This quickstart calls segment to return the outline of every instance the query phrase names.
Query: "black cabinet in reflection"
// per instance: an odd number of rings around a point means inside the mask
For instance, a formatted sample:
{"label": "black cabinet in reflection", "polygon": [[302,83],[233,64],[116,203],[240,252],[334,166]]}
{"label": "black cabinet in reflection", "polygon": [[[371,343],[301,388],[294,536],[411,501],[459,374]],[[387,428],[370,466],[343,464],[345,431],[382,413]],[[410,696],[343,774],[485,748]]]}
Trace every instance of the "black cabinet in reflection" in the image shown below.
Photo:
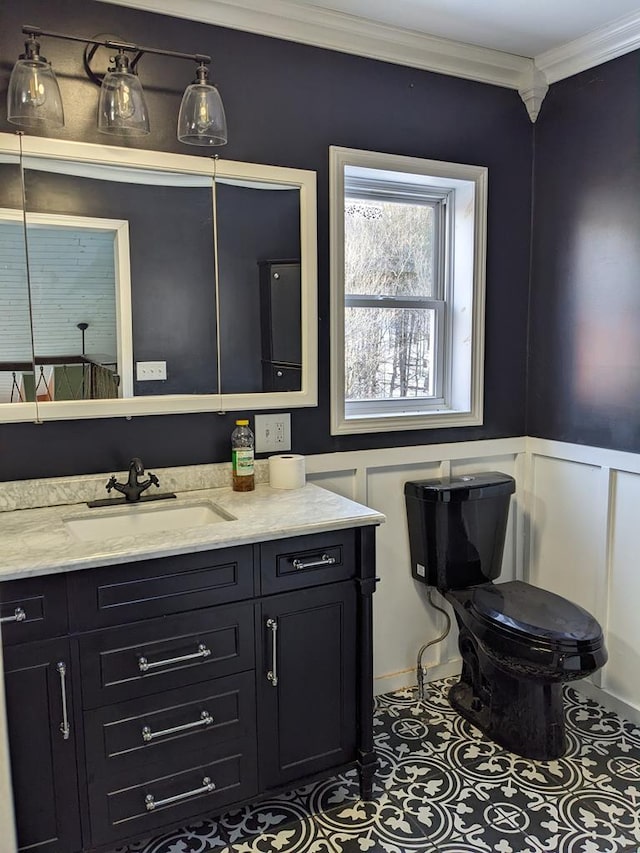
{"label": "black cabinet in reflection", "polygon": [[301,275],[300,262],[293,260],[270,260],[259,263],[260,288],[263,391],[294,391],[301,389]]}

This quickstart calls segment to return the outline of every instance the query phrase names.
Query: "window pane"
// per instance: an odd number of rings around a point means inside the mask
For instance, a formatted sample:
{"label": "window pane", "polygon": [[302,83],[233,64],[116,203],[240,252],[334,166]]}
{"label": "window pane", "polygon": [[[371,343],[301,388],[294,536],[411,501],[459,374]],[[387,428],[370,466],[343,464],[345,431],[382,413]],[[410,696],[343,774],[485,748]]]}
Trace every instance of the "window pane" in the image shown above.
{"label": "window pane", "polygon": [[345,294],[433,297],[435,234],[435,218],[433,205],[427,204],[415,204],[345,198],[345,236]]}
{"label": "window pane", "polygon": [[345,399],[350,400],[432,397],[434,393],[435,369],[435,311],[431,309],[379,308],[347,308],[345,312]]}

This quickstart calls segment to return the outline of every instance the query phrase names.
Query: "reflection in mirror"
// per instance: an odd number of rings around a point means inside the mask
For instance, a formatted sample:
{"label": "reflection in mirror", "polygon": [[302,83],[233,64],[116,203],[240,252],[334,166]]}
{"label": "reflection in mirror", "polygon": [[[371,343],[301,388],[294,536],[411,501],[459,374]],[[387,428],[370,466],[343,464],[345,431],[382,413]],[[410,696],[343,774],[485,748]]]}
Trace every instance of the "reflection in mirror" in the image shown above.
{"label": "reflection in mirror", "polygon": [[[14,175],[0,173],[0,207],[10,211],[0,222],[26,221],[25,267],[32,243],[33,299],[29,302],[29,277],[10,271],[9,248],[0,247],[0,266],[14,285],[0,293],[0,333],[8,313],[13,312],[12,329],[22,329],[23,341],[9,352],[9,334],[0,335],[0,367],[18,363],[17,384],[26,400],[40,398],[42,404],[0,402],[0,421],[45,420],[300,407],[317,405],[317,306],[316,173],[298,169],[34,137],[0,134],[0,166],[14,169]],[[16,319],[32,306],[37,351],[32,353],[30,323]],[[19,150],[23,152],[25,188],[21,187]],[[9,295],[23,282],[21,302]],[[35,362],[37,373],[26,370]]]}
{"label": "reflection in mirror", "polygon": [[35,388],[38,401],[96,399],[108,399],[131,395],[131,360],[130,345],[124,353],[118,344],[116,294],[122,298],[129,293],[127,222],[50,214],[27,214],[27,237],[35,358]]}
{"label": "reflection in mirror", "polygon": [[[137,168],[26,158],[25,181],[33,299],[36,374],[43,401],[179,394],[216,394],[217,376],[212,177]],[[166,378],[158,378],[157,363],[163,364]]]}
{"label": "reflection in mirror", "polygon": [[0,164],[0,274],[0,404],[8,403],[15,404],[34,400],[33,356],[30,326],[28,284],[26,270],[26,257],[19,161],[17,156],[12,158],[5,156]]}
{"label": "reflection in mirror", "polygon": [[221,338],[221,381],[223,394],[301,390],[301,295],[300,190],[290,186],[222,179],[216,179],[216,197],[221,329],[232,331]]}

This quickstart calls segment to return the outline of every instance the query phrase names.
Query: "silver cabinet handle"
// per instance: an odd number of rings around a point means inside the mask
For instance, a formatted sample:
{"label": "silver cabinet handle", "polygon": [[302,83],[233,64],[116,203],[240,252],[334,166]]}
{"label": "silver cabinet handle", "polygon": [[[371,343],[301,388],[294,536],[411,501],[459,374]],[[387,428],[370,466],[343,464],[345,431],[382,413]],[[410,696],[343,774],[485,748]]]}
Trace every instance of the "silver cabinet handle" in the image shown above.
{"label": "silver cabinet handle", "polygon": [[200,727],[207,726],[213,723],[213,717],[206,711],[202,711],[200,717],[200,719],[196,721],[157,732],[153,732],[149,726],[145,726],[142,730],[142,737],[144,742],[147,743],[157,738],[189,730]]}
{"label": "silver cabinet handle", "polygon": [[336,558],[324,553],[319,560],[311,560],[307,561],[296,558],[292,561],[293,567],[298,570],[313,568],[336,564]]}
{"label": "silver cabinet handle", "polygon": [[138,657],[138,665],[140,672],[144,673],[155,668],[171,665],[201,658],[205,658],[211,655],[210,649],[204,644],[200,642],[197,652],[191,654],[150,663],[145,656]]}
{"label": "silver cabinet handle", "polygon": [[201,787],[156,802],[153,794],[148,794],[145,798],[145,803],[147,811],[152,811],[158,808],[168,805],[193,797],[203,794],[213,792],[216,787],[209,777],[204,777],[202,781]]}
{"label": "silver cabinet handle", "polygon": [[16,607],[13,615],[0,618],[0,623],[17,622],[21,622],[26,620],[26,613],[22,607]]}
{"label": "silver cabinet handle", "polygon": [[66,666],[64,662],[58,662],[56,667],[60,677],[61,685],[62,708],[63,714],[63,719],[59,727],[64,740],[68,740],[70,736],[70,727],[68,717],[66,686]]}
{"label": "silver cabinet handle", "polygon": [[271,631],[272,647],[271,669],[267,673],[266,677],[273,687],[276,687],[278,683],[277,668],[277,635],[278,625],[277,620],[270,618],[266,621],[266,628]]}

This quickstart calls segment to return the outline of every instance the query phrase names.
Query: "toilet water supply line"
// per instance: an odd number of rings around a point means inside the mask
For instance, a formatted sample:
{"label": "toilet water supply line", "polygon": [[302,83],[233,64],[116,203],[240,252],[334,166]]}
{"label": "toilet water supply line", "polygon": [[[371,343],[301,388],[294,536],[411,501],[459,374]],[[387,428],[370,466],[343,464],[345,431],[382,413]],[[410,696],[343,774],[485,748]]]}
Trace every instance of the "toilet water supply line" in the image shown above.
{"label": "toilet water supply line", "polygon": [[444,632],[436,638],[431,640],[422,646],[418,652],[417,659],[417,674],[418,696],[418,701],[424,701],[424,678],[425,674],[422,664],[422,656],[429,647],[445,640],[449,633],[451,628],[451,619],[447,611],[442,607],[434,602],[432,595],[433,591],[430,587],[428,590],[428,600],[431,607],[443,614],[446,620],[446,626]]}

